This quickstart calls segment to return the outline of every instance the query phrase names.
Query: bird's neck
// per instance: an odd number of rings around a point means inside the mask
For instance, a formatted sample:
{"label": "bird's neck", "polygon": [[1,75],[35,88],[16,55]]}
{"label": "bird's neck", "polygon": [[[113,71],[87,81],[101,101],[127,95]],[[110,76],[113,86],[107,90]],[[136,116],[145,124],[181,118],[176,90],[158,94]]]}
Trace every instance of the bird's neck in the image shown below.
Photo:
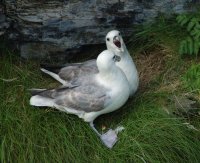
{"label": "bird's neck", "polygon": [[108,71],[101,71],[97,76],[97,77],[101,82],[102,80],[102,84],[104,85],[107,85],[111,82],[117,80],[116,78],[118,77],[118,73],[121,73],[118,71],[121,71],[117,68],[112,68],[114,69],[110,69],[108,73]]}
{"label": "bird's neck", "polygon": [[114,53],[122,58],[125,58],[127,55],[128,51],[125,45],[123,43],[122,47],[123,45],[123,51],[121,51],[115,50]]}

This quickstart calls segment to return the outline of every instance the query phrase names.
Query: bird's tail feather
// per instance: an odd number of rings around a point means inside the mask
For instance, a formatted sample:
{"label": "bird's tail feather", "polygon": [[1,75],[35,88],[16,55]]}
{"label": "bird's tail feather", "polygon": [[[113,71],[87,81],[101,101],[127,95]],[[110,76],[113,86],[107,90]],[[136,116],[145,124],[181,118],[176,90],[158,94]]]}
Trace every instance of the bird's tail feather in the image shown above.
{"label": "bird's tail feather", "polygon": [[28,89],[30,92],[32,96],[37,95],[47,90],[48,89],[41,89],[31,88],[33,89]]}
{"label": "bird's tail feather", "polygon": [[58,81],[62,84],[65,85],[66,83],[66,81],[60,78],[58,74],[55,73],[50,71],[43,68],[41,68],[41,71],[44,72],[44,73],[49,75],[53,78]]}
{"label": "bird's tail feather", "polygon": [[47,70],[55,73],[58,74],[60,70],[61,69],[66,66],[64,65],[52,65],[44,64],[40,64],[40,66],[42,69],[46,69]]}
{"label": "bird's tail feather", "polygon": [[54,100],[50,98],[45,97],[38,95],[34,95],[36,96],[32,96],[30,100],[30,105],[44,107],[54,107],[55,105]]}

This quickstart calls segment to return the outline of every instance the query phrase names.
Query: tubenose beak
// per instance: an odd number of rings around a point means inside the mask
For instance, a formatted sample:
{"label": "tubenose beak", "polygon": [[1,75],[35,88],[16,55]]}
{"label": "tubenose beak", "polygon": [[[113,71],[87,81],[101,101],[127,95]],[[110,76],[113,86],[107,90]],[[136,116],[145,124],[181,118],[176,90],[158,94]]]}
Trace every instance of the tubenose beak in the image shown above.
{"label": "tubenose beak", "polygon": [[115,36],[113,39],[113,43],[119,48],[121,48],[121,44],[120,40],[118,36]]}

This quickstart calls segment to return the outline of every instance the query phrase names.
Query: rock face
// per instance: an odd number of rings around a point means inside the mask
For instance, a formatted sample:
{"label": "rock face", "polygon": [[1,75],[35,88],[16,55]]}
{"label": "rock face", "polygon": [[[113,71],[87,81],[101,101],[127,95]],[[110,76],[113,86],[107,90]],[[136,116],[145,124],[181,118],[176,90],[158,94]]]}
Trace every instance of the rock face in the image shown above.
{"label": "rock face", "polygon": [[4,34],[7,28],[6,36],[11,40],[16,41],[22,57],[29,58],[41,58],[59,54],[59,56],[63,55],[67,55],[70,49],[77,49],[84,45],[87,45],[105,43],[104,38],[107,32],[113,29],[117,29],[121,31],[124,36],[129,36],[133,30],[132,25],[138,23],[151,20],[157,16],[160,11],[168,14],[173,13],[179,13],[184,11],[189,0],[127,0],[70,0],[47,0],[49,1],[41,0],[4,0],[2,4],[0,4],[0,35]]}
{"label": "rock face", "polygon": [[6,30],[9,26],[9,24],[6,20],[6,18],[3,4],[0,3],[0,36],[4,34]]}

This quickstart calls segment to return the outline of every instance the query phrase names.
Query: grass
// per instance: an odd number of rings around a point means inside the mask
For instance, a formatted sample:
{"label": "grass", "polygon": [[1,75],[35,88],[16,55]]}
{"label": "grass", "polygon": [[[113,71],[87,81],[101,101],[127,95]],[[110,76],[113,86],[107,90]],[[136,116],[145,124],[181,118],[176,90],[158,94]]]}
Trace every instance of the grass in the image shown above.
{"label": "grass", "polygon": [[[200,92],[200,64],[193,64],[187,71],[183,77],[182,79],[184,83],[184,86],[189,89],[189,90],[194,91],[194,90]],[[190,84],[191,83],[193,84]]]}
{"label": "grass", "polygon": [[[190,77],[190,67],[197,62],[192,59],[183,59],[178,56],[177,50],[173,43],[178,41],[171,35],[165,35],[161,29],[158,33],[155,29],[154,34],[158,40],[153,44],[142,50],[138,50],[134,57],[141,75],[140,81],[140,89],[134,98],[129,100],[124,107],[115,112],[100,117],[94,122],[101,132],[103,126],[114,128],[119,125],[123,125],[125,129],[119,136],[119,140],[115,147],[111,150],[102,145],[99,139],[91,129],[88,124],[79,119],[75,116],[66,114],[49,108],[41,109],[29,105],[29,100],[30,96],[28,88],[50,88],[58,85],[54,80],[42,75],[39,69],[39,63],[32,61],[24,61],[2,46],[0,53],[0,131],[0,158],[1,162],[153,162],[184,162],[191,163],[200,162],[200,125],[198,116],[189,119],[181,116],[177,116],[165,111],[175,108],[172,99],[174,95],[181,95],[192,91],[199,84]],[[197,130],[196,131],[184,123],[187,122],[194,126]],[[194,92],[194,95],[199,96],[199,92]],[[187,85],[193,85],[194,82],[194,87],[187,87]],[[169,27],[164,32],[170,31]],[[149,67],[142,69],[147,65]]]}

